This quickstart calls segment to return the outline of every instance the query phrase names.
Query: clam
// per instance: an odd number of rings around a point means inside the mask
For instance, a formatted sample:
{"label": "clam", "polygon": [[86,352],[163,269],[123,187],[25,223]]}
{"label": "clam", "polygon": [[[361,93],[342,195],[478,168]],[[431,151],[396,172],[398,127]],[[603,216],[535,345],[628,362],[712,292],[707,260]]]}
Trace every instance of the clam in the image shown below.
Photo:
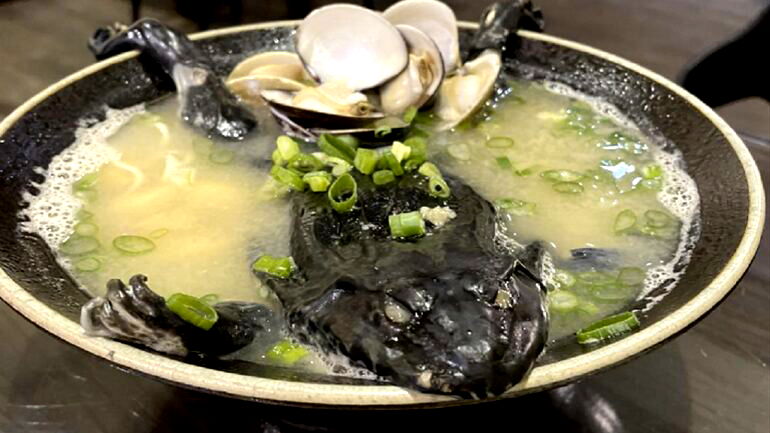
{"label": "clam", "polygon": [[[270,73],[285,76],[295,75],[298,71],[301,75],[305,75],[303,64],[298,55],[294,53],[282,51],[272,51],[268,52],[264,52],[253,55],[240,62],[231,72],[227,79],[228,82],[246,76],[251,75],[255,70],[269,66],[272,69]],[[261,69],[264,73],[267,70]]]}
{"label": "clam", "polygon": [[[291,131],[301,131],[303,136],[315,135],[317,130],[372,132],[377,126],[394,129],[407,127],[401,116],[411,107],[419,108],[436,99],[434,111],[440,120],[439,129],[450,129],[474,113],[491,94],[501,67],[501,48],[484,46],[478,57],[460,66],[459,46],[457,24],[454,14],[448,6],[436,0],[404,0],[392,6],[382,14],[355,5],[333,4],[313,11],[299,25],[296,36],[296,52],[271,52],[254,55],[241,62],[228,77],[227,84],[231,91],[250,104],[257,105],[266,101],[280,122]],[[483,23],[481,27],[501,24],[494,18]]]}
{"label": "clam", "polygon": [[436,129],[440,130],[451,129],[477,111],[490,96],[502,65],[500,53],[496,50],[488,49],[476,58],[464,64],[455,75],[444,80],[439,90],[434,112],[442,120]]}
{"label": "clam", "polygon": [[285,52],[266,52],[257,54],[246,59],[237,65],[227,79],[226,84],[230,90],[243,100],[253,105],[262,105],[262,98],[261,92],[264,90],[299,91],[307,87],[307,83],[312,83],[312,80],[304,69],[302,62],[295,53]]}
{"label": "clam", "polygon": [[380,88],[380,104],[385,113],[398,116],[410,107],[421,107],[435,95],[444,77],[443,62],[440,51],[433,40],[424,33],[416,28],[408,25],[396,25],[407,44],[409,52],[409,61],[405,70]]}
{"label": "clam", "polygon": [[450,74],[456,70],[460,64],[459,40],[457,22],[454,13],[449,6],[437,0],[404,0],[394,4],[384,11],[383,16],[393,24],[405,24],[415,27],[430,37],[436,44],[441,53],[446,74]]}
{"label": "clam", "polygon": [[322,83],[333,82],[341,82],[351,89],[357,91],[374,88],[396,76],[408,65],[408,53],[405,41],[397,29],[379,14],[363,7],[344,4],[335,4],[320,8],[310,13],[298,27],[296,38],[296,50],[309,72]]}

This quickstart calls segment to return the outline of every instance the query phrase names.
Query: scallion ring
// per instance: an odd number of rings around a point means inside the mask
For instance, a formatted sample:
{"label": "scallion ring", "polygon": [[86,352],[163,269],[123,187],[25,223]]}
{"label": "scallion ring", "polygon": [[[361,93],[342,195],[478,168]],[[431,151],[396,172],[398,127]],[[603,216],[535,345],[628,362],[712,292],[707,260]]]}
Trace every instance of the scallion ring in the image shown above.
{"label": "scallion ring", "polygon": [[425,223],[419,211],[412,211],[414,212],[409,212],[391,215],[389,217],[389,224],[391,236],[396,239],[401,239],[420,236],[422,236],[426,233]]}
{"label": "scallion ring", "polygon": [[145,254],[155,249],[155,243],[146,237],[133,235],[121,235],[112,240],[113,247],[126,254],[133,255],[138,255]]}
{"label": "scallion ring", "polygon": [[450,188],[447,183],[443,178],[439,177],[430,177],[428,184],[428,190],[430,195],[441,198],[446,198],[450,196],[451,192]]}
{"label": "scallion ring", "polygon": [[391,170],[379,170],[372,174],[373,181],[377,186],[388,184],[395,181],[395,176]]}
{"label": "scallion ring", "polygon": [[622,233],[627,231],[634,227],[637,219],[636,215],[633,211],[629,209],[625,209],[618,214],[615,220],[614,225],[614,229],[615,233]]}
{"label": "scallion ring", "polygon": [[313,171],[305,174],[303,177],[303,181],[309,186],[311,191],[316,192],[322,192],[327,191],[332,182],[333,179],[331,174],[325,171]]}
{"label": "scallion ring", "polygon": [[358,171],[364,174],[368,175],[372,173],[375,169],[377,165],[379,158],[378,152],[372,149],[360,148],[356,150],[354,161],[354,165]]}
{"label": "scallion ring", "polygon": [[486,141],[486,146],[490,148],[494,148],[498,149],[505,148],[511,148],[514,144],[514,140],[508,137],[493,137]]}
{"label": "scallion ring", "polygon": [[271,176],[277,181],[297,191],[303,191],[305,188],[305,183],[300,175],[290,170],[283,167],[277,165],[273,165],[271,169]]}
{"label": "scallion ring", "polygon": [[181,293],[177,293],[166,299],[166,306],[173,312],[183,320],[195,326],[205,330],[211,329],[218,319],[218,314],[216,310],[205,302],[195,297]]}
{"label": "scallion ring", "polygon": [[597,343],[607,339],[614,338],[639,328],[640,323],[635,313],[632,311],[611,316],[596,322],[580,330],[576,333],[579,344],[588,344]]}
{"label": "scallion ring", "polygon": [[333,209],[339,213],[343,213],[351,211],[357,202],[357,184],[354,178],[348,173],[346,173],[337,178],[328,190],[328,198]]}
{"label": "scallion ring", "polygon": [[584,190],[583,186],[575,182],[558,182],[553,184],[552,188],[557,192],[564,194],[578,194],[583,192]]}
{"label": "scallion ring", "polygon": [[262,255],[253,263],[252,267],[253,271],[265,273],[280,278],[289,278],[294,272],[296,267],[292,257],[275,257],[268,255]]}

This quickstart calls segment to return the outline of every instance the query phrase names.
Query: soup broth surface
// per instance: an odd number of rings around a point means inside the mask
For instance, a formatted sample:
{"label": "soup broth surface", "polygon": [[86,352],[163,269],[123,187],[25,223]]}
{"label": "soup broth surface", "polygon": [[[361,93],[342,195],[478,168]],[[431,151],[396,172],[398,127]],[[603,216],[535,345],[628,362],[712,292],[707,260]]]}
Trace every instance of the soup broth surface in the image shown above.
{"label": "soup broth surface", "polygon": [[[450,132],[428,133],[430,158],[446,173],[461,178],[499,208],[509,235],[519,244],[541,242],[547,250],[545,279],[550,289],[551,340],[559,339],[606,315],[626,309],[630,303],[666,279],[676,279],[672,263],[685,260],[682,247],[693,224],[698,201],[692,181],[685,175],[675,154],[665,152],[630,123],[601,113],[595,101],[584,100],[541,83],[513,81],[478,116]],[[87,292],[103,295],[107,280],[147,274],[150,287],[165,297],[180,291],[197,297],[214,294],[221,300],[240,300],[275,304],[275,299],[251,272],[251,265],[259,255],[289,256],[290,211],[285,189],[269,177],[270,157],[281,130],[266,116],[256,136],[239,143],[219,143],[201,137],[178,120],[176,100],[171,99],[123,114],[112,112],[105,123],[83,128],[76,144],[53,161],[39,195],[29,197],[29,229],[40,234],[58,252],[60,260]],[[97,164],[77,164],[97,152],[104,156]],[[417,127],[429,132],[430,118],[422,115]],[[241,356],[264,361],[258,349]],[[311,356],[305,365],[323,365]]]}

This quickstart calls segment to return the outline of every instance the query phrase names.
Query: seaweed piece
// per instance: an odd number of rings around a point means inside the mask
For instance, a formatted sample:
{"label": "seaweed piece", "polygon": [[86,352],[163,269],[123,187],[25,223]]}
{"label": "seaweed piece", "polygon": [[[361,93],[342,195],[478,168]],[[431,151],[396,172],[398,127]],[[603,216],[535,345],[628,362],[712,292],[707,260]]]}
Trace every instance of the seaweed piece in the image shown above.
{"label": "seaweed piece", "polygon": [[214,71],[211,60],[184,35],[152,19],[142,19],[126,28],[99,28],[89,41],[89,48],[99,60],[131,50],[138,49],[144,58],[159,66],[174,82],[179,93],[181,109],[180,113],[184,121],[209,135],[231,140],[241,139],[257,126],[257,122],[253,114],[238,102]]}
{"label": "seaweed piece", "polygon": [[269,308],[259,304],[240,302],[224,302],[213,305],[220,319],[207,331],[188,323],[167,308],[164,298],[151,290],[146,283],[148,278],[143,275],[136,275],[130,278],[128,286],[118,279],[110,280],[107,285],[108,290],[105,296],[94,298],[81,308],[81,324],[88,335],[108,337],[144,346],[160,352],[184,357],[193,354],[208,356],[217,356],[231,353],[251,343],[257,334],[271,332],[272,328],[278,326],[277,318]]}
{"label": "seaweed piece", "polygon": [[[279,279],[260,273],[284,305],[292,332],[301,339],[327,350],[338,351],[397,384],[426,391],[480,397],[499,394],[526,375],[545,345],[548,326],[538,268],[543,249],[535,243],[517,258],[501,243],[494,207],[468,186],[451,177],[446,178],[453,194],[445,199],[429,196],[424,176],[412,172],[389,185],[376,187],[367,176],[357,175],[359,204],[353,211],[342,214],[332,211],[325,194],[293,193],[291,249],[298,270],[291,279]],[[401,241],[390,239],[388,215],[417,210],[423,207],[449,206],[457,216],[439,228],[428,223],[426,236],[417,240]]]}

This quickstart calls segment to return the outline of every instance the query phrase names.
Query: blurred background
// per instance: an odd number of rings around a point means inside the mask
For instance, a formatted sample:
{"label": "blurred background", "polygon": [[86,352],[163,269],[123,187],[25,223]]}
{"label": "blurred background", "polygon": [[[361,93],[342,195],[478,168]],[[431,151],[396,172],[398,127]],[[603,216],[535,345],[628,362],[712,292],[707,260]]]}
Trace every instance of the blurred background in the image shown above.
{"label": "blurred background", "polygon": [[[505,431],[533,425],[540,431],[607,433],[630,432],[659,433],[769,433],[770,429],[770,246],[767,230],[752,269],[727,300],[690,331],[648,355],[580,383],[546,393],[460,409],[422,411],[415,413],[326,412],[281,408],[211,396],[126,374],[41,332],[0,302],[0,433],[72,432],[79,433],[242,431],[246,432],[363,431]],[[301,18],[310,10],[330,1],[312,0],[0,0],[0,119],[49,84],[94,62],[85,44],[95,28],[116,22],[129,23],[137,15],[157,18],[185,32],[269,20]],[[769,0],[535,0],[546,16],[546,32],[585,43],[629,59],[675,80],[698,59],[742,33],[770,4]],[[739,132],[762,169],[766,190],[770,192],[770,106],[764,98],[748,97],[721,106],[716,110]],[[754,95],[766,94],[770,75],[767,64],[769,36],[752,52],[739,52],[705,75],[706,91],[712,79],[715,91],[738,81]],[[460,19],[476,21],[488,0],[449,0]],[[392,0],[369,0],[360,4],[384,10]],[[745,71],[761,78],[755,83],[742,78]]]}

